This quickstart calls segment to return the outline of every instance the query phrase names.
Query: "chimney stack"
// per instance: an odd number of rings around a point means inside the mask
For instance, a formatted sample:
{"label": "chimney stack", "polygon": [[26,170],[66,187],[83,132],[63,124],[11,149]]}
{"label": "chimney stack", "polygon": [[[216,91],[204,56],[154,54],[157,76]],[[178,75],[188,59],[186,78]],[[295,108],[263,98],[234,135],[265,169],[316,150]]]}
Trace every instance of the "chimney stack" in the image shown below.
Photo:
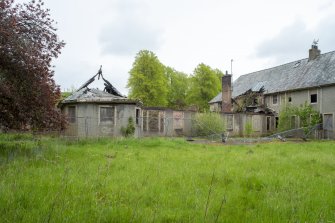
{"label": "chimney stack", "polygon": [[231,104],[232,92],[231,83],[232,75],[228,74],[227,70],[226,73],[223,77],[222,75],[222,112],[227,113],[232,112],[232,102]]}
{"label": "chimney stack", "polygon": [[312,45],[311,48],[310,50],[309,48],[309,57],[308,61],[310,61],[316,59],[321,53],[321,52],[318,48],[317,43],[318,45],[318,40],[316,41],[314,40]]}

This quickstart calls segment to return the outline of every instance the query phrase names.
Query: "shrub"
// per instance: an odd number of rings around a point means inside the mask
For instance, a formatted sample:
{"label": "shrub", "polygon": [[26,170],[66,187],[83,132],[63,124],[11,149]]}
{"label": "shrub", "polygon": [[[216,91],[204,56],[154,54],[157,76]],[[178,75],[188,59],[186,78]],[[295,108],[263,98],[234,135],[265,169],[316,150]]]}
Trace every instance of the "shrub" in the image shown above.
{"label": "shrub", "polygon": [[215,134],[221,134],[226,131],[226,126],[224,120],[220,114],[214,113],[199,113],[197,114],[196,114],[192,124],[192,130],[193,128],[195,134],[201,136],[207,136]]}
{"label": "shrub", "polygon": [[321,122],[321,117],[319,113],[313,109],[313,107],[305,102],[304,105],[297,106],[285,105],[285,107],[281,110],[279,118],[279,125],[278,127],[280,131],[283,131],[288,130],[294,128],[292,125],[291,121],[291,117],[294,116],[298,117],[300,121],[300,127],[304,128],[305,133],[307,133],[309,128],[312,127]]}
{"label": "shrub", "polygon": [[128,137],[133,136],[135,132],[135,127],[134,122],[132,117],[130,117],[129,116],[128,121],[127,127],[121,127],[121,132],[123,136]]}

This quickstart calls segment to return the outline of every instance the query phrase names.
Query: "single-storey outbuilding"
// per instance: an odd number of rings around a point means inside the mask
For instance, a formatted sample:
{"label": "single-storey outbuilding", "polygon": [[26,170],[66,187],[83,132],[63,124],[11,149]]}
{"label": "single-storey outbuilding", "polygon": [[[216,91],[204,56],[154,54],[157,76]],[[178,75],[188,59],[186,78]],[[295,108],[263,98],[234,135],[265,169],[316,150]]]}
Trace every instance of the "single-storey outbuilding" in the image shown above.
{"label": "single-storey outbuilding", "polygon": [[[133,121],[135,129],[135,136],[138,136],[140,129],[140,123],[141,107],[142,103],[138,100],[129,99],[121,94],[106,80],[102,77],[101,68],[98,73],[71,95],[63,100],[60,105],[62,111],[67,117],[68,121],[68,125],[64,133],[66,136],[83,137],[95,137],[118,136],[122,135],[121,131],[122,127],[126,128],[130,118]],[[105,87],[104,91],[92,88],[88,88],[88,85],[93,82],[97,75],[101,76],[105,83]]]}

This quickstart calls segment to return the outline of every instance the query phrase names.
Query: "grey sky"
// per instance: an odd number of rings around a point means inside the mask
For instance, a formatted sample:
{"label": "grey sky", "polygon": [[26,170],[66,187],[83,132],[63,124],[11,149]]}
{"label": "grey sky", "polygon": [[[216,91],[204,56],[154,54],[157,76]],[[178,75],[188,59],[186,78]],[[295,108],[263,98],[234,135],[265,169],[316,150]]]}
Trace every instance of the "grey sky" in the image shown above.
{"label": "grey sky", "polygon": [[240,75],[307,57],[308,50],[314,38],[319,39],[319,46],[322,53],[335,50],[334,42],[335,32],[335,5],[332,0],[256,0],[250,1],[242,0],[104,0],[90,1],[86,0],[44,0],[46,7],[51,9],[51,15],[57,22],[59,37],[67,43],[60,56],[55,62],[55,77],[57,84],[61,85],[62,90],[80,86],[84,82],[96,73],[102,64],[104,76],[124,94],[127,94],[126,84],[132,64],[137,52],[142,49],[152,50],[158,57],[162,63],[183,72],[191,74],[196,66],[202,62],[214,68],[230,71],[230,60],[234,58],[233,67],[234,80]]}

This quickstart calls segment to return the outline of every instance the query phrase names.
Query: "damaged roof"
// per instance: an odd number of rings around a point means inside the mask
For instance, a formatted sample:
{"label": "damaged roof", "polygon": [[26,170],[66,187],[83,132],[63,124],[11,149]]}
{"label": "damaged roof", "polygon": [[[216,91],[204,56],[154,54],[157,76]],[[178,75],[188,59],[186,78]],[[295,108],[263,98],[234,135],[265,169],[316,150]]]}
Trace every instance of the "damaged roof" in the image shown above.
{"label": "damaged roof", "polygon": [[[312,61],[307,58],[271,68],[243,75],[233,82],[232,90],[232,97],[234,98],[245,93],[249,90],[253,91],[257,91],[263,88],[265,94],[271,94],[280,92],[291,91],[335,84],[335,50],[324,54],[322,54]],[[222,100],[222,94],[221,92],[208,103],[214,103]]]}
{"label": "damaged roof", "polygon": [[240,76],[233,84],[233,90],[232,97],[238,96],[253,88],[258,88],[262,85],[264,88],[264,94],[268,94],[309,88],[327,85],[335,84],[335,51],[333,51],[328,53],[322,54],[315,59],[308,61],[308,58],[292,62],[275,67],[255,72]]}
{"label": "damaged roof", "polygon": [[[121,94],[114,86],[103,77],[102,72],[102,66],[101,66],[97,74],[96,74],[82,85],[79,89],[66,98],[60,104],[77,103],[98,102],[109,103],[113,103],[134,104],[141,104],[140,100],[135,100],[129,99]],[[98,77],[98,79],[102,78],[104,82],[105,87],[104,91],[97,89],[92,88],[92,89],[88,88],[89,85],[93,82],[94,82],[96,77]]]}
{"label": "damaged roof", "polygon": [[66,98],[62,101],[62,104],[72,103],[85,102],[103,102],[124,103],[139,103],[139,101],[129,99],[123,96],[119,96],[111,94],[107,92],[96,89],[82,88]]}

